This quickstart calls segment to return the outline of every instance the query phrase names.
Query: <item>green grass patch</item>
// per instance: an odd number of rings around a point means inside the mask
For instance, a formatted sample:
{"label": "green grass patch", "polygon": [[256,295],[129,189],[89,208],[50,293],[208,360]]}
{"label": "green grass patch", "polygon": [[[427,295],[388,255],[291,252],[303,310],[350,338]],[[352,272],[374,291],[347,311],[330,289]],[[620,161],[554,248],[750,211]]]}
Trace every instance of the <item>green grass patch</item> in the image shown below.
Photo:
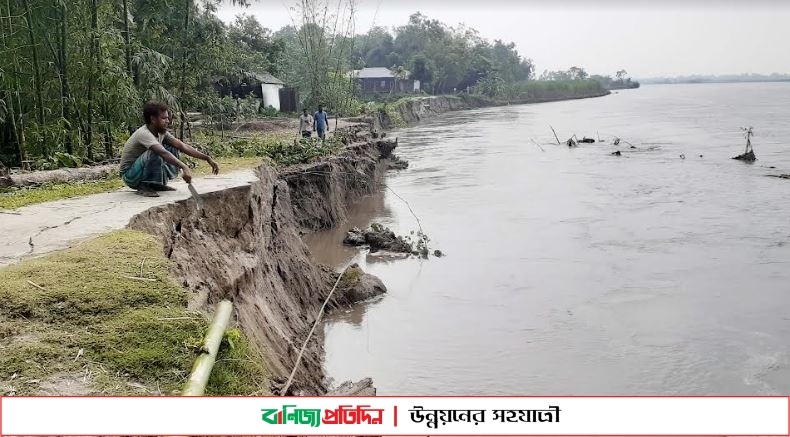
{"label": "green grass patch", "polygon": [[91,181],[68,183],[49,184],[33,188],[27,188],[11,190],[6,189],[4,192],[0,192],[0,208],[9,209],[14,209],[29,205],[34,204],[86,195],[94,194],[113,191],[123,186],[123,182],[117,176],[115,178]]}
{"label": "green grass patch", "polygon": [[[186,310],[188,293],[169,276],[170,261],[163,256],[161,245],[156,238],[136,231],[122,230],[92,240],[70,249],[0,269],[0,381],[10,381],[18,395],[38,393],[41,382],[61,375],[88,374],[91,393],[114,394],[177,394],[185,382],[210,321],[204,315]],[[230,330],[209,381],[208,393],[218,395],[268,394],[267,374],[261,360],[238,330]],[[143,277],[151,280],[139,280],[132,277]]]}
{"label": "green grass patch", "polygon": [[[118,175],[111,178],[93,181],[84,181],[68,183],[48,184],[37,187],[14,189],[3,189],[0,193],[0,209],[14,209],[30,205],[88,195],[115,191],[125,186]],[[256,157],[219,157],[214,160],[219,164],[221,173],[225,173],[255,167],[263,163],[263,159]],[[211,174],[211,168],[203,161],[197,160],[197,166],[192,172],[197,176],[203,176]]]}

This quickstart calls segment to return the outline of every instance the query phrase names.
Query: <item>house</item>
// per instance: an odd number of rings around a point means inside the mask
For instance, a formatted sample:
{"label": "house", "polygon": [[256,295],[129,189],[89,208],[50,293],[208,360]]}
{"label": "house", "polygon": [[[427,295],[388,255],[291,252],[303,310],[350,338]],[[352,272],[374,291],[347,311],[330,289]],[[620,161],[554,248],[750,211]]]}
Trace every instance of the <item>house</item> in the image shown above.
{"label": "house", "polygon": [[256,74],[255,77],[261,85],[263,104],[264,108],[271,106],[280,111],[280,95],[279,90],[284,87],[284,82],[283,82],[270,74],[265,72],[265,73]]}
{"label": "house", "polygon": [[363,93],[388,93],[393,92],[397,93],[410,92],[418,92],[420,89],[420,81],[408,78],[410,75],[408,71],[403,71],[405,78],[399,78],[390,69],[383,67],[374,67],[372,68],[365,68],[361,70],[354,70],[351,75],[357,79],[360,84]]}
{"label": "house", "polygon": [[280,91],[284,86],[284,82],[275,77],[267,72],[246,72],[241,75],[240,83],[233,84],[229,83],[227,78],[223,77],[214,78],[215,85],[221,96],[231,96],[235,98],[243,98],[251,94],[256,97],[262,99],[262,107],[265,108],[271,106],[280,111]]}

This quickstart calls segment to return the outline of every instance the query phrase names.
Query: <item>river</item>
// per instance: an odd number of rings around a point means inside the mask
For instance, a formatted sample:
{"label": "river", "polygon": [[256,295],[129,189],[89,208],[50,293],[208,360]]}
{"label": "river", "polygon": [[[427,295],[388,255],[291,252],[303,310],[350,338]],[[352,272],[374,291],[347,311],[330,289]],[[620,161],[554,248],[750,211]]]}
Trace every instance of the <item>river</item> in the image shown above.
{"label": "river", "polygon": [[[326,373],[336,382],[372,377],[380,395],[790,395],[790,181],[765,176],[790,172],[790,83],[653,85],[600,98],[454,112],[393,133],[400,139],[397,154],[411,163],[408,169],[388,174],[385,188],[358,204],[345,227],[307,237],[316,258],[339,269],[353,261],[382,279],[389,293],[330,319],[325,327]],[[419,227],[408,206],[416,213],[432,245],[447,255],[427,260],[382,258],[339,245],[347,226],[379,222],[404,235]],[[743,151],[745,141],[740,126],[755,126],[754,148],[759,161],[749,164],[729,159]],[[571,149],[557,145],[549,125],[564,139],[574,134],[607,140]],[[618,147],[611,144],[615,135],[623,140]]]}

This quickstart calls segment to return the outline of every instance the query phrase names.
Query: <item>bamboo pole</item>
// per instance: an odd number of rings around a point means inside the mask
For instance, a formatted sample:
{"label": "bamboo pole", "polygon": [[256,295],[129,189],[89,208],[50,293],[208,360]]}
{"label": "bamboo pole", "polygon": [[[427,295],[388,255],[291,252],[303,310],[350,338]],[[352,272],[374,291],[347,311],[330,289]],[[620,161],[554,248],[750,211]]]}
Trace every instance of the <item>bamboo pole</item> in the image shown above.
{"label": "bamboo pole", "polygon": [[48,157],[48,145],[47,145],[45,124],[42,85],[40,69],[40,65],[36,41],[32,24],[31,9],[28,0],[23,1],[25,9],[25,20],[28,31],[29,42],[31,47],[32,57],[32,61],[34,72],[34,85],[36,93],[36,110],[38,118],[38,129],[42,136],[41,143],[43,147],[43,154]]}
{"label": "bamboo pole", "polygon": [[561,144],[560,140],[559,140],[557,135],[556,132],[550,124],[550,127],[552,131],[554,134],[555,138],[557,141],[558,145],[562,145]]}
{"label": "bamboo pole", "polygon": [[231,301],[223,300],[218,305],[211,325],[209,331],[206,336],[201,351],[201,355],[196,359],[190,376],[183,391],[182,396],[201,396],[203,395],[223,337],[231,317],[233,307]]}

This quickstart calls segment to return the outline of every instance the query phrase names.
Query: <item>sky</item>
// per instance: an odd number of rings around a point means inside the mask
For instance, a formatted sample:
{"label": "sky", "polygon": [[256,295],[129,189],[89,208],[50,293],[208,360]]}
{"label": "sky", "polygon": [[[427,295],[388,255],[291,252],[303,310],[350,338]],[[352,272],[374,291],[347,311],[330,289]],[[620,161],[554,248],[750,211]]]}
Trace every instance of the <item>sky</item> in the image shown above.
{"label": "sky", "polygon": [[[551,2],[494,0],[356,0],[355,26],[357,33],[363,33],[375,25],[390,29],[407,23],[409,16],[416,11],[451,26],[462,24],[477,29],[482,37],[514,42],[519,54],[534,61],[538,74],[545,70],[566,70],[572,66],[582,66],[591,74],[613,75],[618,69],[626,69],[633,78],[698,74],[790,73],[790,1],[744,0],[679,1],[613,0],[604,1],[560,0]],[[275,30],[292,23],[290,8],[296,0],[251,0],[252,6],[244,8],[224,4],[217,13],[223,21],[230,22],[239,13],[254,15],[264,27]],[[337,0],[325,0],[337,4]]]}

